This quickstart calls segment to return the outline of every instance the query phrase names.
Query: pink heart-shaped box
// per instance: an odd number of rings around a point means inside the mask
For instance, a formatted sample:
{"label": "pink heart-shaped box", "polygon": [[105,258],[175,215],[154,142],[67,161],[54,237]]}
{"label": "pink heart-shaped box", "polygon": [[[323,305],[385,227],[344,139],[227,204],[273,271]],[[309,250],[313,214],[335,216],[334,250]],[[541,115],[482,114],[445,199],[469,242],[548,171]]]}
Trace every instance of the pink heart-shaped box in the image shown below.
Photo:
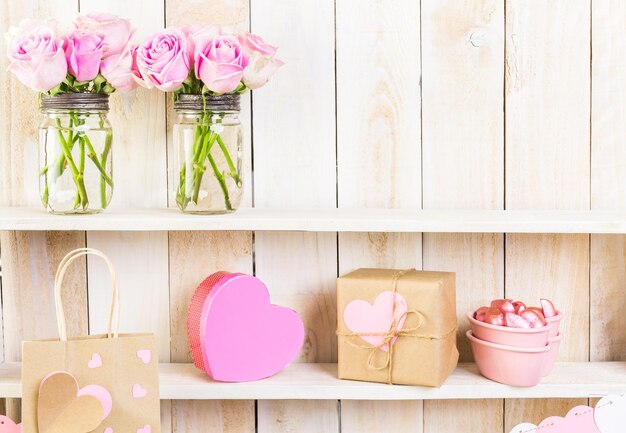
{"label": "pink heart-shaped box", "polygon": [[[190,307],[188,323],[189,336],[196,365],[208,373],[214,380],[228,382],[238,382],[262,379],[274,375],[286,367],[297,355],[301,349],[304,339],[304,326],[298,314],[291,309],[271,304],[268,289],[259,278],[243,274],[234,274],[221,273],[218,281],[211,276],[206,279],[214,282],[209,289],[201,284],[197,290],[206,295],[198,315],[198,297],[194,296],[196,305]],[[199,351],[193,349],[194,342],[199,342]]]}

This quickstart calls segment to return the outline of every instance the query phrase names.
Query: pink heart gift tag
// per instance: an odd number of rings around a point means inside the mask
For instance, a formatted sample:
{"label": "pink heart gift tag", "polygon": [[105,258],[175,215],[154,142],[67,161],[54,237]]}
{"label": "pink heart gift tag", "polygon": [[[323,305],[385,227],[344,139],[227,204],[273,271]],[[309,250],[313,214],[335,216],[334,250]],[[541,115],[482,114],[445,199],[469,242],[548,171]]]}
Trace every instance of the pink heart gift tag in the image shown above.
{"label": "pink heart gift tag", "polygon": [[203,305],[199,323],[200,342],[203,359],[204,369],[214,380],[228,382],[238,382],[262,379],[276,374],[288,365],[298,354],[304,341],[304,326],[298,314],[291,309],[271,304],[268,289],[259,278],[243,274],[228,274],[217,282],[211,289]]}
{"label": "pink heart gift tag", "polygon": [[[407,302],[400,294],[390,291],[386,291],[379,294],[375,300],[373,305],[364,300],[358,299],[349,303],[344,310],[343,317],[345,323],[349,330],[356,334],[362,334],[361,338],[374,346],[380,345],[384,340],[384,335],[367,335],[368,333],[375,334],[385,334],[389,331],[393,321],[398,322],[394,329],[397,331],[402,329],[406,318],[407,308]],[[384,344],[380,348],[385,351],[389,350],[388,344]],[[391,345],[396,341],[397,337],[391,339]],[[395,315],[394,313],[393,304],[395,298]]]}

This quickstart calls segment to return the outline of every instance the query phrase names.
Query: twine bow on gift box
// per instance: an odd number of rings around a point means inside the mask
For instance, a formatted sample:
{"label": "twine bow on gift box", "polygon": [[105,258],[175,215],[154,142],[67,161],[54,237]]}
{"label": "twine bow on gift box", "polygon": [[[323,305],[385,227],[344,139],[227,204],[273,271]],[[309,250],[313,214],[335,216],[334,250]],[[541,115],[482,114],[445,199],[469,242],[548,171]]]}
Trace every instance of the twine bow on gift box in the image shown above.
{"label": "twine bow on gift box", "polygon": [[[336,334],[339,336],[352,337],[375,336],[383,337],[380,343],[373,345],[366,345],[360,344],[350,341],[347,342],[355,347],[363,349],[370,350],[367,364],[370,369],[379,371],[387,369],[387,384],[393,384],[392,378],[393,362],[393,344],[398,337],[408,337],[429,340],[441,340],[456,332],[456,327],[444,335],[440,336],[426,335],[421,335],[416,333],[422,326],[425,319],[423,314],[417,310],[407,310],[396,318],[396,298],[399,279],[408,273],[415,270],[414,268],[399,271],[392,276],[392,290],[393,294],[392,305],[392,319],[387,332],[342,332],[337,329]],[[412,313],[418,317],[418,324],[412,327],[401,329],[405,321]],[[382,364],[377,366],[376,357],[379,352],[384,352],[385,356]],[[383,349],[388,346],[388,350]]]}

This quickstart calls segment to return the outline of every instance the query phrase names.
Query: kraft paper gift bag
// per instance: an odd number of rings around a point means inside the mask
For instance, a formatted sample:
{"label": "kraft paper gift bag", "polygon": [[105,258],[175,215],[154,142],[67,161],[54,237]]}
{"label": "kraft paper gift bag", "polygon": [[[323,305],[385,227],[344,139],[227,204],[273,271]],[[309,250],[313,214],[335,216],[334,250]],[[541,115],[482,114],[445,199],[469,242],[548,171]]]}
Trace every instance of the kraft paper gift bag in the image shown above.
{"label": "kraft paper gift bag", "polygon": [[[61,262],[55,278],[55,290],[56,310],[60,338],[56,340],[24,341],[22,347],[23,366],[22,375],[23,397],[22,411],[23,433],[160,433],[160,405],[158,379],[158,353],[154,336],[150,334],[118,334],[120,311],[117,278],[110,260],[99,250],[83,248],[71,252]],[[61,296],[61,283],[68,266],[79,257],[89,254],[102,257],[111,271],[113,298],[109,313],[108,333],[104,335],[94,335],[68,338]]]}

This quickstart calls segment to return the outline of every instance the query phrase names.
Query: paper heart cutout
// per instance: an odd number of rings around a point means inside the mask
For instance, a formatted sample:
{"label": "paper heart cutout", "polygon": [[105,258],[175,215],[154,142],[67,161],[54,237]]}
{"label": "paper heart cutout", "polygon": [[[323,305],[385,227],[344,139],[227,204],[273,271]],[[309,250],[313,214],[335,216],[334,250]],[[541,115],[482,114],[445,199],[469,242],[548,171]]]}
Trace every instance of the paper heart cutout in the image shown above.
{"label": "paper heart cutout", "polygon": [[567,414],[565,418],[555,416],[544,419],[538,426],[530,423],[519,424],[512,429],[509,433],[601,433],[597,428],[594,419],[594,409],[588,406],[578,406],[571,409]]}
{"label": "paper heart cutout", "polygon": [[298,355],[304,340],[304,325],[296,312],[287,308],[270,304],[269,292],[264,283],[258,278],[243,274],[228,274],[213,286],[206,298],[203,305],[199,329],[204,368],[213,379],[226,382],[238,382],[262,379],[274,375],[286,367]]}
{"label": "paper heart cutout", "polygon": [[594,419],[598,429],[602,433],[623,433],[626,428],[626,395],[620,396],[606,396],[597,402],[594,414]]}
{"label": "paper heart cutout", "polygon": [[594,409],[588,406],[578,406],[571,409],[564,418],[556,416],[550,417],[541,422],[538,427],[538,433],[600,433],[596,426],[594,419]]}
{"label": "paper heart cutout", "polygon": [[91,432],[99,426],[104,418],[104,407],[98,398],[89,394],[79,395],[80,390],[77,381],[74,376],[66,372],[59,371],[48,374],[42,381],[39,388],[38,409],[38,433],[84,433]]}
{"label": "paper heart cutout", "polygon": [[132,390],[133,397],[137,399],[138,398],[142,398],[146,396],[148,391],[139,384],[134,384]]}
{"label": "paper heart cutout", "polygon": [[88,368],[92,369],[97,368],[102,366],[102,361],[101,357],[98,353],[94,353],[88,363]]}
{"label": "paper heart cutout", "polygon": [[534,424],[528,423],[522,423],[517,425],[509,432],[512,433],[532,433],[536,432],[537,428],[538,427]]}
{"label": "paper heart cutout", "polygon": [[0,416],[0,433],[21,433],[22,429],[21,428],[21,424],[17,424],[11,419],[5,416],[1,415]]}
{"label": "paper heart cutout", "polygon": [[145,364],[149,364],[151,359],[151,351],[146,349],[142,350],[137,351],[137,357]]}
{"label": "paper heart cutout", "polygon": [[[388,332],[395,317],[397,324],[394,330],[401,330],[404,325],[406,314],[408,308],[406,300],[399,294],[392,291],[386,291],[379,294],[376,298],[373,305],[366,301],[359,299],[351,301],[344,310],[343,315],[343,320],[352,333],[361,334],[384,334]],[[385,339],[384,335],[360,335],[361,338],[374,346],[379,346]],[[380,348],[385,351],[389,351],[389,344],[384,344]],[[395,314],[392,316],[393,308],[393,304],[395,298]],[[394,337],[391,341],[391,345],[396,341],[397,337]]]}
{"label": "paper heart cutout", "polygon": [[87,385],[79,390],[77,396],[90,395],[96,398],[102,404],[103,412],[103,420],[107,418],[111,412],[113,404],[111,395],[104,387],[97,385]]}
{"label": "paper heart cutout", "polygon": [[137,430],[137,433],[151,433],[152,430],[150,425],[146,424],[145,426]]}

